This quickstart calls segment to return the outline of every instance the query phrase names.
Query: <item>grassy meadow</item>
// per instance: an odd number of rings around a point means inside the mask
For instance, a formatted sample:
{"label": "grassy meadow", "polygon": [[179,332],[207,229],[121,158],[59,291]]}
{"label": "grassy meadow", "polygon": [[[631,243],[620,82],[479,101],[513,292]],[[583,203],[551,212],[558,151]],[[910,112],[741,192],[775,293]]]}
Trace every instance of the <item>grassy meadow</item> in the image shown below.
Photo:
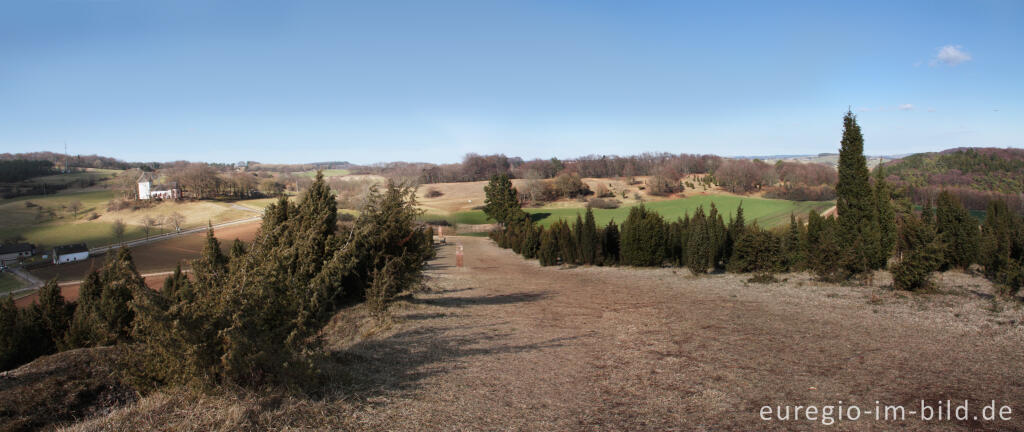
{"label": "grassy meadow", "polygon": [[[148,216],[159,220],[177,212],[185,217],[183,228],[190,228],[253,217],[258,213],[237,208],[228,203],[209,201],[161,202],[149,207],[133,210],[108,211],[107,202],[121,197],[119,192],[109,189],[82,189],[72,188],[54,194],[13,198],[0,201],[0,239],[12,239],[19,238],[47,249],[57,245],[84,242],[91,248],[115,243],[117,239],[113,234],[114,221],[121,220],[126,224],[124,240],[140,239],[146,236],[142,220]],[[261,199],[238,203],[259,212],[266,205]],[[151,229],[150,236],[173,230],[172,226],[164,225]],[[94,174],[87,172],[44,177],[35,180],[51,181],[47,177],[69,177]],[[81,208],[76,214],[68,208],[72,202],[81,202]]]}
{"label": "grassy meadow", "polygon": [[[706,213],[713,202],[727,222],[742,203],[747,224],[756,221],[763,227],[773,227],[788,223],[790,214],[805,215],[811,210],[821,212],[833,206],[834,202],[829,201],[817,202],[805,202],[724,195],[703,195],[691,197],[646,203],[647,207],[656,211],[668,220],[674,220],[687,214],[691,215],[702,205]],[[585,212],[583,208],[542,208],[523,209],[537,222],[544,226],[548,226],[559,219],[573,221],[578,213]],[[445,215],[433,213],[426,213],[422,219],[426,221],[437,221],[444,220],[451,224],[479,224],[492,223],[481,210],[474,210]],[[594,209],[597,226],[604,226],[612,219],[621,224],[628,215],[630,207],[622,207],[615,209]]]}
{"label": "grassy meadow", "polygon": [[[322,171],[325,178],[349,175],[351,173],[350,170],[344,169],[327,169]],[[304,176],[310,178],[315,178],[317,171],[315,170],[308,170],[310,171],[294,172],[291,173],[297,176]]]}
{"label": "grassy meadow", "polygon": [[22,288],[25,285],[22,280],[12,274],[5,272],[0,272],[0,294],[6,293],[15,290]]}

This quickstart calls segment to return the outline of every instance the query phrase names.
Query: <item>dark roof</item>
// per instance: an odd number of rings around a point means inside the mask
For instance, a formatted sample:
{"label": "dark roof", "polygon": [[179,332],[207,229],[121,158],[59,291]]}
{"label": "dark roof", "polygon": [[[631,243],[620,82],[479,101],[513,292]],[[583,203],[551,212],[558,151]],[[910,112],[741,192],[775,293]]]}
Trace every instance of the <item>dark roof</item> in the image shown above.
{"label": "dark roof", "polygon": [[54,255],[62,255],[75,253],[86,252],[89,250],[85,243],[76,243],[78,244],[73,244],[58,246],[54,248]]}
{"label": "dark roof", "polygon": [[0,254],[17,253],[26,252],[30,252],[34,249],[33,245],[25,243],[17,243],[15,244],[0,245]]}

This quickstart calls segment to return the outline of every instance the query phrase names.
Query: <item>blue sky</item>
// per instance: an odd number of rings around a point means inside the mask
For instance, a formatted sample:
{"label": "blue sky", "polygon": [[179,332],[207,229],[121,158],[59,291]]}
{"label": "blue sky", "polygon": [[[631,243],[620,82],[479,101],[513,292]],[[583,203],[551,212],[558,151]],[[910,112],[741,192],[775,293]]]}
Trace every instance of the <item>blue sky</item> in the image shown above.
{"label": "blue sky", "polygon": [[72,153],[109,155],[127,160],[176,160],[294,162],[345,160],[361,163],[393,160],[451,162],[470,152],[542,158],[658,151],[736,155],[799,154],[837,151],[843,112],[851,106],[862,123],[868,154],[896,154],[964,146],[1024,147],[1024,30],[1024,1],[779,2],[463,1],[362,2],[78,1],[0,1],[0,152],[61,151],[66,140]]}

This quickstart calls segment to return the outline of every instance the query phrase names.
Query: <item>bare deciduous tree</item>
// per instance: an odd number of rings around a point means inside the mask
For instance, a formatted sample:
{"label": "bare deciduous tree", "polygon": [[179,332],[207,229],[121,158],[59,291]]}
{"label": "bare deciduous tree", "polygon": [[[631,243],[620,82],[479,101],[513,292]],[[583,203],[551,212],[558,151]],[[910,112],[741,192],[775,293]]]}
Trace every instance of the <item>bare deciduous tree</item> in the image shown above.
{"label": "bare deciduous tree", "polygon": [[147,240],[149,239],[152,228],[156,226],[158,222],[154,217],[150,216],[146,216],[141,219],[141,222],[143,226]]}
{"label": "bare deciduous tree", "polygon": [[121,219],[117,219],[113,224],[112,228],[113,234],[117,241],[117,243],[123,243],[126,227],[125,223]]}
{"label": "bare deciduous tree", "polygon": [[166,217],[166,223],[173,227],[176,232],[180,232],[182,226],[185,221],[185,217],[178,212],[174,212]]}
{"label": "bare deciduous tree", "polygon": [[72,211],[74,215],[74,218],[77,219],[77,215],[80,210],[81,212],[81,210],[83,206],[82,202],[76,200],[71,202],[68,205],[68,209]]}

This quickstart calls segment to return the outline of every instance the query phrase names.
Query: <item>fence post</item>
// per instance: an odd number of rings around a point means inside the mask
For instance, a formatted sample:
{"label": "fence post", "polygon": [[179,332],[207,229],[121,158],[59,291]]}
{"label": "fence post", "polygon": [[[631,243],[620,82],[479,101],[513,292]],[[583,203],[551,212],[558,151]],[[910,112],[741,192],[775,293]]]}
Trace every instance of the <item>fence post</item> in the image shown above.
{"label": "fence post", "polygon": [[462,266],[463,268],[463,246],[461,243],[457,245],[456,254],[456,266],[461,268]]}

